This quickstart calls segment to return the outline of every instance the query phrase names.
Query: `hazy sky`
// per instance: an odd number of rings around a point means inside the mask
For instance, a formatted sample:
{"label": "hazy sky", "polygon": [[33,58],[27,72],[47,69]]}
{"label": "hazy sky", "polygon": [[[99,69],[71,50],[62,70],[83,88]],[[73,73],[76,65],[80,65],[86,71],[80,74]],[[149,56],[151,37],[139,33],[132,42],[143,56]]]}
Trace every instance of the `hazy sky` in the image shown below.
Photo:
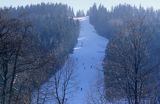
{"label": "hazy sky", "polygon": [[151,7],[151,6],[155,9],[160,9],[160,0],[0,0],[0,5],[1,7],[6,6],[7,6],[7,7],[12,5],[13,6],[24,5],[31,4],[35,4],[43,2],[51,2],[56,3],[54,2],[59,2],[67,4],[71,6],[76,10],[81,9],[86,10],[91,6],[92,6],[94,2],[98,4],[100,4],[100,3],[104,5],[105,7],[110,8],[113,6],[115,6],[119,4],[119,3],[123,4],[125,3],[138,6],[141,5],[146,8],[147,7]]}

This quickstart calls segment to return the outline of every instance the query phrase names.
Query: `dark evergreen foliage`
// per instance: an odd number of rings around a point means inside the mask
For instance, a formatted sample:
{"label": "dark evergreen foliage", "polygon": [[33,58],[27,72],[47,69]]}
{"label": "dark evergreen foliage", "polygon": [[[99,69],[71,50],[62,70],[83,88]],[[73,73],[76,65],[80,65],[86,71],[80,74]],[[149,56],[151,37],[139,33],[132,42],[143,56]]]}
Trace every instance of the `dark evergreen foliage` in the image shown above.
{"label": "dark evergreen foliage", "polygon": [[76,14],[76,17],[84,17],[85,15],[84,11],[83,10],[79,10]]}
{"label": "dark evergreen foliage", "polygon": [[[0,62],[1,67],[5,61],[7,66],[7,68],[0,70],[0,89],[1,89],[0,94],[1,94],[0,101],[3,104],[25,104],[23,103],[29,104],[31,100],[33,90],[39,89],[42,84],[47,80],[58,70],[63,66],[63,64],[70,53],[72,53],[74,47],[77,42],[77,40],[79,33],[79,22],[73,19],[74,15],[73,9],[63,4],[45,4],[43,3],[41,4],[15,8],[2,8],[0,12],[0,36],[2,35],[0,42],[5,44],[0,44],[0,59],[2,62]],[[9,54],[13,52],[17,55],[11,54],[11,59],[8,59],[7,62],[4,60],[3,62],[4,56],[5,57],[3,53]],[[8,44],[7,50],[11,51],[7,51],[2,48]],[[23,41],[23,43],[19,48],[18,42]],[[18,49],[19,54],[15,53]],[[1,79],[5,76],[6,80]],[[16,63],[14,68],[11,67]],[[24,34],[25,37],[21,39]],[[8,38],[2,38],[6,36]],[[16,57],[19,57],[18,61]],[[24,65],[20,67],[18,65]],[[27,34],[25,33],[27,30]]]}
{"label": "dark evergreen foliage", "polygon": [[[105,78],[107,97],[111,99],[128,99],[128,103],[141,104],[141,100],[146,100],[146,96],[151,103],[155,102],[157,104],[157,100],[155,100],[159,98],[159,78],[160,80],[159,73],[159,62],[160,57],[159,52],[160,47],[159,43],[160,37],[160,23],[159,25],[160,17],[160,10],[155,11],[151,8],[145,9],[142,7],[133,7],[129,5],[119,5],[113,8],[109,12],[105,7],[101,5],[98,8],[95,3],[87,13],[90,19],[90,23],[94,26],[98,34],[105,37],[109,39],[109,43],[106,49],[106,55],[104,61]],[[131,41],[126,38],[135,39],[135,47],[141,46],[146,47],[146,51],[147,55],[145,56],[139,55],[146,61],[140,61],[140,67],[137,67],[141,70],[139,75],[135,75],[135,71],[132,72],[133,63],[136,63],[131,61],[131,57],[136,55],[130,55],[136,50],[140,50],[142,48],[135,48],[135,50],[130,51],[132,45]],[[144,88],[137,91],[138,87],[141,82],[142,81]],[[136,82],[140,78],[144,78],[144,73],[146,74],[147,78],[143,80]],[[145,50],[143,49],[137,52],[139,54]],[[142,34],[143,36],[139,41],[138,39]],[[140,90],[144,90],[142,95]],[[129,69],[128,73],[124,72]],[[142,44],[137,42],[142,41]],[[131,38],[130,35],[134,35]],[[147,42],[143,41],[147,39]],[[145,72],[147,69],[147,75]],[[130,78],[131,75],[134,78]],[[139,76],[136,80],[136,76]],[[126,81],[132,79],[132,81]],[[133,80],[136,83],[132,83]],[[125,82],[128,87],[125,86]],[[139,102],[137,99],[139,96]],[[137,94],[141,94],[140,96]],[[143,64],[143,69],[142,67]]]}

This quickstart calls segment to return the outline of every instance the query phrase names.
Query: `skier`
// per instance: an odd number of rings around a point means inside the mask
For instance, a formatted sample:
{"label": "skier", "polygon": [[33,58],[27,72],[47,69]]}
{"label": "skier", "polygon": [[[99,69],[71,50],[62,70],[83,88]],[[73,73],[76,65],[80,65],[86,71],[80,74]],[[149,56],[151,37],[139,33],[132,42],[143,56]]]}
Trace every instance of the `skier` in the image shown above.
{"label": "skier", "polygon": [[90,67],[92,70],[92,65]]}

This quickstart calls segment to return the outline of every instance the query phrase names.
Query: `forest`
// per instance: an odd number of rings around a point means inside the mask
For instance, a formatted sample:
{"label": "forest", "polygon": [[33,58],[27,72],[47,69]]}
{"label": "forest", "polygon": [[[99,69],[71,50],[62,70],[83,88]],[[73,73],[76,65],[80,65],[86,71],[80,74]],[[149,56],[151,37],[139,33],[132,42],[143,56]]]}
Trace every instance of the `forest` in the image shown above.
{"label": "forest", "polygon": [[73,48],[77,42],[77,38],[79,34],[79,22],[74,20],[73,19],[74,14],[72,9],[66,5],[62,4],[45,4],[43,3],[41,4],[15,8],[5,8],[0,10],[0,69],[1,67],[0,74],[0,104],[31,104],[31,97],[33,90],[37,90],[40,88],[41,84],[48,80],[54,73],[62,67],[69,54],[73,52]]}
{"label": "forest", "polygon": [[98,34],[110,40],[106,48],[106,53],[105,57],[103,61],[104,75],[105,77],[104,82],[105,90],[104,88],[105,94],[105,100],[111,101],[118,100],[127,99],[127,104],[149,104],[160,104],[160,90],[159,84],[160,75],[159,71],[160,57],[159,51],[160,47],[159,45],[160,35],[159,29],[160,30],[160,10],[153,10],[153,8],[144,9],[143,7],[134,7],[130,5],[119,5],[109,11],[103,5],[97,6],[95,3],[88,12],[90,18],[90,22],[95,28]]}
{"label": "forest", "polygon": [[24,6],[10,7],[6,7],[0,8],[0,104],[160,104],[160,46],[159,42],[160,38],[160,10],[151,8],[145,8],[142,6],[132,6],[129,4],[120,4],[109,9],[105,6],[101,4],[98,5],[95,3],[86,11],[80,9],[76,11],[70,6],[68,4],[58,3],[41,3],[39,4],[32,4]]}

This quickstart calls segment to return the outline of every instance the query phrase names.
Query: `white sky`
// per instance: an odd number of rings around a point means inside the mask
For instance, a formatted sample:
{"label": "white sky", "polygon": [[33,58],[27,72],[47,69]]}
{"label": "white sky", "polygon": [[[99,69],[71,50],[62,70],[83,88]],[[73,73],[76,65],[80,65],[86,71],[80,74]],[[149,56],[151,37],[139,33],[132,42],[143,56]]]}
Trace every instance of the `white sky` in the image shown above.
{"label": "white sky", "polygon": [[35,4],[43,2],[50,2],[54,3],[56,2],[60,3],[59,2],[67,4],[74,8],[76,10],[80,9],[87,10],[88,10],[89,7],[93,5],[93,3],[102,4],[106,7],[108,8],[112,8],[110,7],[115,6],[121,3],[122,4],[126,3],[129,4],[138,6],[141,5],[146,8],[147,7],[153,7],[155,9],[160,9],[160,0],[0,0],[0,7],[2,7],[7,6],[7,7],[12,5],[13,6],[24,5],[31,4]]}

